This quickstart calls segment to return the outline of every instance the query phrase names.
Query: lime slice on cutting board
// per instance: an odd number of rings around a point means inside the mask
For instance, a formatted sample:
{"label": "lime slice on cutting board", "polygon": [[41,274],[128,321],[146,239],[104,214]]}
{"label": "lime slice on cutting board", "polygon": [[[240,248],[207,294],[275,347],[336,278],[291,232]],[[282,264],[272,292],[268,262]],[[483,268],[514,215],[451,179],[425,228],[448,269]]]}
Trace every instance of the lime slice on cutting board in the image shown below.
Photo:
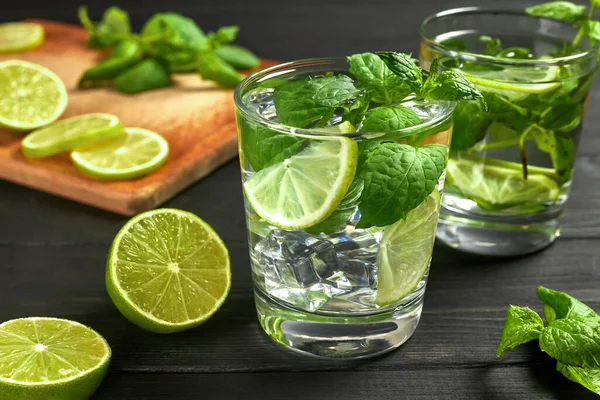
{"label": "lime slice on cutting board", "polygon": [[353,180],[356,171],[358,150],[356,142],[347,138],[338,137],[325,140],[313,140],[308,147],[280,163],[261,170],[249,178],[243,185],[248,200],[257,214],[270,223],[283,229],[303,229],[317,224],[329,216],[336,208],[344,196]]}
{"label": "lime slice on cutting board", "polygon": [[16,22],[12,22],[10,23],[4,23],[0,24],[0,53],[6,53],[17,52],[32,49],[41,45],[44,39],[44,30],[42,26],[36,23]]}
{"label": "lime slice on cutting board", "polygon": [[109,295],[120,312],[133,323],[149,331],[160,333],[172,333],[194,327],[209,319],[223,304],[230,289],[231,282],[230,261],[227,248],[216,232],[205,222],[194,214],[176,209],[159,209],[143,213],[128,221],[116,236],[109,253],[106,274],[106,284]]}
{"label": "lime slice on cutting board", "polygon": [[419,284],[427,272],[431,260],[439,212],[441,194],[436,189],[418,206],[409,212],[405,220],[401,220],[385,228],[377,256],[378,276],[377,293],[375,301],[377,305],[382,306],[396,303],[410,294]]}
{"label": "lime slice on cutting board", "polygon": [[66,108],[68,100],[67,92],[64,84],[58,76],[48,69],[40,65],[20,60],[7,60],[0,63],[0,127],[16,130],[31,130],[47,125],[57,120]]}
{"label": "lime slice on cutting board", "polygon": [[0,399],[27,400],[86,400],[96,391],[107,371],[111,357],[111,349],[103,337],[91,329],[77,322],[53,318],[39,318],[35,317],[12,320],[0,324]]}
{"label": "lime slice on cutting board", "polygon": [[448,162],[446,180],[446,184],[449,188],[456,187],[462,195],[470,198],[485,208],[507,208],[521,204],[531,203],[536,204],[555,201],[559,195],[560,191],[558,184],[552,179],[546,176],[538,174],[529,174],[527,180],[523,179],[523,175],[521,171],[485,164],[464,159],[455,159],[451,158]]}
{"label": "lime slice on cutting board", "polygon": [[113,115],[101,113],[93,113],[73,117],[59,121],[49,126],[32,132],[23,139],[22,144],[22,152],[27,157],[36,158],[49,156],[63,152],[72,151],[80,147],[84,147],[108,139],[114,138],[124,134],[124,130],[118,118]]}
{"label": "lime slice on cutting board", "polygon": [[71,153],[72,160],[78,169],[94,178],[102,180],[120,180],[136,178],[153,172],[162,166],[168,157],[169,149],[168,141],[157,133],[141,128],[126,128],[124,135],[110,141],[88,147]]}

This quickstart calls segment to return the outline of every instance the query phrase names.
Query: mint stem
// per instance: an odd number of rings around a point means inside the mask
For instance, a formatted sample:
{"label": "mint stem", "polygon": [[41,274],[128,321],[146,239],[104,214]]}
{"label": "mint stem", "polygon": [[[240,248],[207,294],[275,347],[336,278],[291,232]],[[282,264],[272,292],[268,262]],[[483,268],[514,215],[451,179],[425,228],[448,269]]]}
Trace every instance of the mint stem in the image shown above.
{"label": "mint stem", "polygon": [[[482,156],[466,153],[460,152],[457,154],[459,159],[467,159],[476,162],[480,162],[487,165],[494,166],[502,167],[511,170],[522,172],[523,168],[522,164],[489,157]],[[559,178],[559,176],[554,169],[528,165],[528,170],[530,174],[543,175],[552,178]]]}
{"label": "mint stem", "polygon": [[472,146],[469,150],[472,151],[480,151],[494,149],[502,148],[510,146],[519,144],[519,137],[514,138],[501,141],[497,141],[489,143],[481,144]]}
{"label": "mint stem", "polygon": [[[575,50],[578,46],[585,34],[585,25],[582,25],[576,35],[576,36],[571,44],[572,51],[573,50]],[[592,4],[590,10],[588,14],[588,20],[592,19],[595,9],[595,5]]]}

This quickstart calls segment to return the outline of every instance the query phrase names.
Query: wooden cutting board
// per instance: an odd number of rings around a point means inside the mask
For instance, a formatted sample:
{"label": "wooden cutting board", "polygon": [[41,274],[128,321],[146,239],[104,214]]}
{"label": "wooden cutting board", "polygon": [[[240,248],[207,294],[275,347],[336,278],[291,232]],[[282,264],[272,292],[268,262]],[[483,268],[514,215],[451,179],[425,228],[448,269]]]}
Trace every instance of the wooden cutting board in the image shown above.
{"label": "wooden cutting board", "polygon": [[[60,76],[68,89],[69,104],[62,118],[93,112],[103,112],[117,115],[125,126],[146,128],[159,133],[167,139],[170,145],[170,155],[165,165],[155,173],[132,181],[104,182],[94,180],[83,175],[72,165],[68,153],[44,159],[29,160],[22,156],[20,148],[22,134],[0,131],[0,178],[125,215],[132,215],[156,207],[235,156],[237,152],[237,140],[234,116],[233,91],[219,88],[209,82],[203,82],[197,74],[182,74],[177,77],[175,86],[136,95],[126,95],[109,88],[77,90],[77,82],[83,71],[100,60],[104,55],[100,51],[85,47],[86,32],[78,26],[48,21],[34,21],[44,25],[46,37],[42,46],[30,51],[0,56],[0,60],[9,59],[23,59],[44,65]],[[273,62],[263,61],[261,68]]]}

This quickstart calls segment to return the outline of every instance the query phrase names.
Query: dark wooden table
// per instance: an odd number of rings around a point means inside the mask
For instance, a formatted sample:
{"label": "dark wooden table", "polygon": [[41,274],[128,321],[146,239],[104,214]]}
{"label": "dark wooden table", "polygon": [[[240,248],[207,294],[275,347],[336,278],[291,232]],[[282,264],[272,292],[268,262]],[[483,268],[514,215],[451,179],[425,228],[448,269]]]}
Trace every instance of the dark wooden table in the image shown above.
{"label": "dark wooden table", "polygon": [[[556,363],[540,352],[536,344],[521,347],[498,360],[494,355],[508,304],[528,305],[541,312],[534,290],[538,284],[566,291],[600,311],[600,112],[600,86],[596,86],[591,97],[571,197],[567,208],[562,236],[547,250],[527,257],[508,259],[481,259],[440,247],[435,249],[422,320],[414,336],[399,350],[375,359],[357,362],[329,362],[299,356],[277,346],[262,333],[255,316],[238,165],[234,160],[165,205],[195,212],[219,231],[231,251],[234,285],[224,306],[209,322],[194,330],[165,337],[142,331],[125,320],[114,307],[104,289],[105,258],[112,238],[127,219],[0,180],[0,321],[27,316],[56,316],[80,321],[97,329],[111,344],[114,355],[109,374],[94,398],[98,400],[161,399],[348,399],[590,399],[598,397],[561,377],[554,369]],[[240,41],[265,57],[285,60],[313,56],[342,55],[382,48],[418,52],[417,26],[422,17],[442,9],[466,4],[460,1],[383,0],[374,2],[309,0],[300,2],[235,0],[227,1],[156,0],[141,2],[94,1],[93,15],[114,2],[129,10],[137,28],[153,12],[169,9],[193,16],[207,31],[223,24],[240,24]],[[73,22],[78,1],[53,2],[39,0],[4,3],[0,19],[49,18]],[[533,3],[509,0],[502,5],[519,7]],[[474,4],[492,4],[491,0]]]}

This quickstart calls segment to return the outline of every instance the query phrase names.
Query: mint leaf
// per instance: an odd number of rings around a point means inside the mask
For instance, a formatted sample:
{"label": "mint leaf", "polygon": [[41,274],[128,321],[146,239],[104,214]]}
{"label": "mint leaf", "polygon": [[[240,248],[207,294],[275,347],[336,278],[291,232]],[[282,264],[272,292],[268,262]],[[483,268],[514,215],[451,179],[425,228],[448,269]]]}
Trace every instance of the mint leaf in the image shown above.
{"label": "mint leaf", "polygon": [[577,318],[566,318],[553,321],[544,329],[539,338],[540,348],[552,357],[566,364],[588,368],[600,368],[600,328],[591,326],[585,319]]}
{"label": "mint leaf", "polygon": [[362,53],[353,55],[347,58],[350,65],[349,71],[358,81],[358,87],[366,91],[370,97],[372,101],[385,104],[391,104],[400,102],[413,91],[405,83],[402,78],[394,74],[376,54],[372,53]]}
{"label": "mint leaf", "polygon": [[310,81],[306,80],[295,80],[280,85],[275,88],[273,95],[273,99],[279,121],[287,125],[304,128],[330,114],[332,110],[331,107],[320,105],[313,99],[314,91]]}
{"label": "mint leaf", "polygon": [[335,108],[343,105],[352,97],[356,96],[360,91],[354,86],[354,82],[349,76],[343,75],[336,75],[327,77],[317,78],[307,82],[313,93],[312,98],[319,106],[331,107]]}
{"label": "mint leaf", "polygon": [[498,357],[506,351],[510,351],[520,345],[539,338],[544,328],[543,322],[539,315],[534,311],[527,307],[523,307],[510,305],[506,313],[504,325],[500,342],[497,349],[496,356]]}
{"label": "mint leaf", "polygon": [[575,160],[575,154],[576,150],[572,138],[567,134],[559,134],[555,134],[556,148],[555,152],[550,154],[555,169],[560,176],[560,183],[563,184],[570,178]]}
{"label": "mint leaf", "polygon": [[420,204],[431,192],[435,187],[444,169],[447,159],[448,147],[437,144],[428,144],[417,149],[409,145],[394,143],[383,143],[370,151],[360,173],[365,181],[360,203],[361,219],[357,227],[364,228],[371,226],[387,226],[405,217],[408,212]]}
{"label": "mint leaf", "polygon": [[370,97],[364,93],[361,93],[352,100],[352,104],[342,106],[344,110],[343,121],[347,121],[351,123],[355,126],[359,125],[363,121],[365,112],[366,113],[369,108],[370,104]]}
{"label": "mint leaf", "polygon": [[233,26],[227,26],[219,28],[216,32],[210,32],[208,35],[208,40],[213,47],[215,48],[232,43],[236,38],[239,31],[239,27],[235,25]]}
{"label": "mint leaf", "polygon": [[495,56],[502,50],[502,47],[500,39],[491,37],[486,35],[480,35],[479,40],[485,43],[486,43],[486,47],[485,52],[486,55]]}
{"label": "mint leaf", "polygon": [[559,362],[557,364],[557,370],[570,380],[576,383],[580,384],[589,390],[595,393],[600,395],[600,369],[590,369],[572,366]]}
{"label": "mint leaf", "polygon": [[544,310],[546,319],[550,324],[554,319],[573,318],[598,319],[600,322],[600,318],[594,310],[580,301],[571,296],[566,293],[539,286],[536,292],[539,299],[552,310],[553,314],[548,315],[546,312],[546,307]]}
{"label": "mint leaf", "polygon": [[306,232],[314,234],[324,233],[325,234],[331,234],[337,232],[343,224],[345,224],[355,212],[364,186],[364,181],[359,177],[355,177],[355,178],[341,202],[331,215],[330,215],[323,221],[314,226],[305,229]]}
{"label": "mint leaf", "polygon": [[215,49],[214,51],[217,56],[236,69],[252,69],[257,67],[260,61],[259,58],[247,49],[236,45],[225,45]]}
{"label": "mint leaf", "polygon": [[479,99],[480,100],[462,101],[457,104],[454,115],[454,125],[451,146],[451,150],[466,150],[484,138],[491,121],[486,110],[485,104],[483,100]]}
{"label": "mint leaf", "polygon": [[583,105],[576,103],[562,103],[560,104],[556,104],[548,108],[541,116],[540,125],[545,128],[548,129],[561,132],[568,132],[578,125],[583,115]]}
{"label": "mint leaf", "polygon": [[500,122],[494,122],[486,129],[494,141],[502,141],[515,138],[519,135],[515,130]]}
{"label": "mint leaf", "polygon": [[556,1],[526,8],[525,11],[530,15],[551,18],[569,22],[575,22],[586,18],[586,7],[581,5],[577,5],[571,2],[565,1]]}
{"label": "mint leaf", "polygon": [[124,39],[117,43],[110,55],[98,64],[85,70],[79,82],[79,87],[81,88],[90,82],[94,82],[112,79],[132,66],[140,61],[143,55],[142,49],[138,42],[132,39]]}
{"label": "mint leaf", "polygon": [[436,77],[439,75],[439,60],[437,56],[431,61],[429,71],[429,75]]}
{"label": "mint leaf", "polygon": [[475,100],[483,97],[473,84],[469,81],[459,71],[446,70],[436,77],[431,74],[424,85],[420,94],[423,98],[430,100],[444,100],[448,101]]}
{"label": "mint leaf", "polygon": [[464,51],[466,49],[466,45],[463,39],[457,38],[450,38],[439,42],[448,48],[460,51]]}
{"label": "mint leaf", "polygon": [[131,37],[131,28],[128,14],[123,10],[115,6],[110,7],[104,12],[102,21],[95,23],[89,19],[86,6],[81,6],[78,10],[78,16],[81,24],[88,32],[88,37],[87,42],[88,46],[102,48],[115,46],[121,40],[126,39]]}
{"label": "mint leaf", "polygon": [[423,84],[422,72],[418,65],[418,60],[414,59],[409,55],[395,52],[377,52],[376,54],[381,58],[389,69],[402,80],[402,82],[414,92],[418,92],[421,88]]}
{"label": "mint leaf", "polygon": [[147,59],[126,70],[117,76],[113,82],[116,89],[124,93],[133,94],[141,92],[160,88],[168,86],[172,83],[170,75],[170,71],[168,66],[164,61],[157,59]]}
{"label": "mint leaf", "polygon": [[413,133],[402,132],[403,129],[420,124],[422,121],[414,111],[410,108],[403,106],[394,107],[390,106],[381,106],[368,111],[365,115],[362,127],[362,131],[366,133],[386,133],[386,138],[398,140],[408,139]]}
{"label": "mint leaf", "polygon": [[257,172],[274,164],[281,162],[297,153],[299,149],[306,140],[294,136],[278,132],[243,119],[240,124],[241,135],[241,146],[243,150],[243,154],[249,161],[253,169]]}
{"label": "mint leaf", "polygon": [[204,52],[197,60],[196,66],[197,72],[201,75],[203,79],[215,81],[218,84],[223,87],[230,88],[235,88],[237,85],[243,78],[236,70],[217,56],[212,52]]}

